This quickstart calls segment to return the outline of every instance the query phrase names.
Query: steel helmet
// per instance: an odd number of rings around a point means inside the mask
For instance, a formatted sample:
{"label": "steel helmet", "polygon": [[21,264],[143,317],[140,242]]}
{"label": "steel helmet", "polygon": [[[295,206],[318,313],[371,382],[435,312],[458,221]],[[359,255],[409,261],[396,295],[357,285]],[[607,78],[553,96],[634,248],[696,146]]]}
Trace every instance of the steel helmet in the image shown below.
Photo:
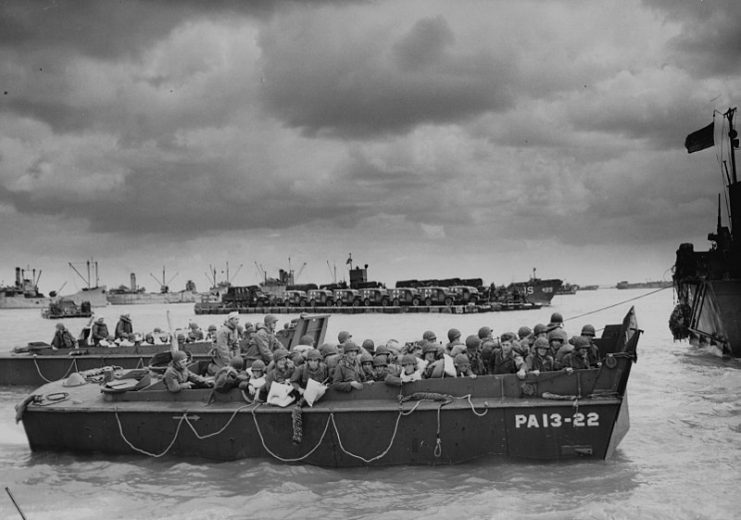
{"label": "steel helmet", "polygon": [[312,349],[307,351],[306,355],[306,359],[309,360],[321,360],[322,356],[318,349]]}
{"label": "steel helmet", "polygon": [[584,325],[581,331],[581,336],[589,336],[594,337],[596,334],[595,327],[590,324],[586,324],[588,325]]}
{"label": "steel helmet", "polygon": [[430,341],[436,341],[437,339],[436,335],[433,331],[429,330],[428,330],[423,333],[423,340]]}
{"label": "steel helmet", "polygon": [[518,336],[520,339],[524,338],[528,336],[532,333],[532,331],[529,327],[525,326],[523,326],[518,329]]}
{"label": "steel helmet", "polygon": [[278,348],[273,352],[274,361],[278,361],[286,358],[290,355],[289,354],[287,350],[283,348]]}
{"label": "steel helmet", "polygon": [[479,349],[481,343],[481,339],[476,335],[469,335],[466,339],[465,345],[466,344],[466,349],[474,351]]}
{"label": "steel helmet", "polygon": [[366,363],[371,363],[373,362],[373,358],[370,353],[365,352],[360,355],[360,362],[361,364]]}
{"label": "steel helmet", "polygon": [[560,339],[563,343],[567,343],[568,337],[565,331],[559,328],[551,330],[548,334],[548,340],[549,342],[555,339]]}
{"label": "steel helmet", "polygon": [[348,353],[352,351],[359,352],[359,347],[353,341],[349,340],[348,340],[344,343],[343,348],[343,353]]}
{"label": "steel helmet", "polygon": [[455,328],[450,328],[447,334],[449,341],[454,341],[455,339],[459,339],[461,336],[461,331]]}
{"label": "steel helmet", "polygon": [[483,339],[489,337],[492,333],[492,329],[488,326],[484,326],[479,329],[478,334],[478,338]]}
{"label": "steel helmet", "polygon": [[460,353],[462,354],[457,354],[454,358],[454,365],[458,368],[462,368],[468,366],[470,366],[470,361],[467,355]]}
{"label": "steel helmet", "polygon": [[179,362],[187,359],[187,354],[183,351],[177,350],[179,351],[176,351],[171,354],[172,360],[174,362]]}
{"label": "steel helmet", "polygon": [[542,337],[538,337],[533,344],[533,349],[537,349],[542,348],[548,349],[549,347],[549,343],[547,339]]}
{"label": "steel helmet", "polygon": [[338,335],[338,339],[339,343],[344,343],[352,337],[352,335],[347,331],[340,331]]}
{"label": "steel helmet", "polygon": [[369,339],[365,339],[362,344],[362,348],[369,352],[369,353],[373,353],[375,349],[375,345],[373,341],[374,340]]}
{"label": "steel helmet", "polygon": [[266,367],[265,368],[265,363],[261,360],[260,359],[253,361],[253,362],[251,366],[252,371],[257,370],[259,370],[264,371]]}

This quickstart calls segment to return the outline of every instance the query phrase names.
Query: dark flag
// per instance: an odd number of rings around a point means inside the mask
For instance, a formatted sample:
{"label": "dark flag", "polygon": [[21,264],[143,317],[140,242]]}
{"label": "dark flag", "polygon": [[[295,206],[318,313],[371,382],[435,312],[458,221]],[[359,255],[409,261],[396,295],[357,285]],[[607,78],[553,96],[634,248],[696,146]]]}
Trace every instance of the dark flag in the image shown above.
{"label": "dark flag", "polygon": [[701,129],[690,134],[686,138],[685,143],[688,153],[691,153],[703,150],[714,146],[714,123],[710,123],[709,125]]}

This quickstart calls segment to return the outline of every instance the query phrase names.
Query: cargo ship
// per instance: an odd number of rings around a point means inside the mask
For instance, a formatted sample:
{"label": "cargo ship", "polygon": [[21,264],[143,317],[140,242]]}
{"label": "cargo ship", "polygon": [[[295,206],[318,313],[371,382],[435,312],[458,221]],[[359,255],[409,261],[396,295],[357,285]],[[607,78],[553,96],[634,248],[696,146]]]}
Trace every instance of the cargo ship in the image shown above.
{"label": "cargo ship", "polygon": [[[741,184],[737,178],[735,151],[739,146],[738,134],[733,125],[736,108],[729,108],[722,116],[719,133],[722,139],[727,139],[728,146],[720,145],[718,153],[728,154],[721,161],[728,212],[727,225],[723,225],[721,199],[719,194],[716,231],[707,235],[712,247],[706,251],[695,251],[692,243],[681,243],[677,251],[673,277],[674,287],[678,303],[670,316],[669,325],[675,339],[689,339],[694,343],[715,345],[726,355],[741,357],[741,240],[738,235],[741,230]],[[720,113],[714,113],[714,121],[709,125],[687,136],[685,143],[688,154],[715,146],[715,115]]]}
{"label": "cargo ship", "polygon": [[123,286],[123,285],[109,291],[107,297],[108,302],[112,305],[157,304],[195,303],[202,300],[202,295],[196,292],[195,284],[191,281],[187,283],[185,289],[181,291],[171,292],[169,286],[174,276],[168,281],[166,281],[166,271],[163,266],[162,280],[155,279],[160,285],[160,292],[146,292],[146,287],[138,287],[135,273],[130,273],[130,287]]}
{"label": "cargo ship", "polygon": [[[0,287],[0,309],[25,309],[32,308],[45,309],[60,299],[54,291],[50,292],[48,296],[40,292],[38,286],[42,271],[30,268],[24,269],[16,266],[14,284]],[[74,293],[63,296],[64,300],[71,302],[79,306],[86,302],[93,307],[102,307],[107,305],[105,286],[91,285],[88,277],[87,286]]]}

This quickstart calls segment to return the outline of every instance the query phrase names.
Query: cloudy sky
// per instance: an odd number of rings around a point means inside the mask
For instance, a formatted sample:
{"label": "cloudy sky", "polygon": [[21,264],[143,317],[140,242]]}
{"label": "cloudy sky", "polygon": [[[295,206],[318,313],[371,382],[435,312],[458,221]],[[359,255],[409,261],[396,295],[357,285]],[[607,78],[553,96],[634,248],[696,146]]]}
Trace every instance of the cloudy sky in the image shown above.
{"label": "cloudy sky", "polygon": [[128,281],[131,271],[151,290],[165,265],[177,290],[189,279],[205,290],[210,265],[222,271],[228,261],[234,284],[256,283],[260,266],[272,274],[290,262],[297,271],[305,263],[299,282],[330,282],[332,265],[342,277],[349,251],[357,263],[370,264],[369,277],[390,283],[400,279],[462,276],[503,283],[527,279],[534,266],[541,277],[557,277],[581,284],[668,278],[678,243],[691,240],[704,250],[708,231],[713,231],[721,178],[713,149],[688,155],[683,147],[685,135],[712,122],[713,111],[735,106],[741,89],[741,4],[738,0],[494,1],[228,1],[222,2],[52,1],[0,1],[0,280],[11,283],[15,265],[42,269],[41,290],[54,290],[67,281],[66,292],[82,284],[67,264],[98,260],[101,282],[113,287]]}

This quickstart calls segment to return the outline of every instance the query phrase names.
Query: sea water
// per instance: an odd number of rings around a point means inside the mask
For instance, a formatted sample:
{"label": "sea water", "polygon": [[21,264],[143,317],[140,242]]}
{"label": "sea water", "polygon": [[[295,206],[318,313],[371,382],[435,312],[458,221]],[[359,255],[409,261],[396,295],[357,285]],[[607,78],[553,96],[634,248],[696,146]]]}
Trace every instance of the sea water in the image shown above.
{"label": "sea water", "polygon": [[[408,341],[421,338],[423,330],[432,329],[441,340],[452,326],[461,330],[464,338],[486,324],[499,333],[547,322],[552,312],[562,313],[568,333],[577,334],[587,322],[599,328],[620,321],[633,304],[643,333],[628,388],[631,428],[614,456],[606,461],[577,461],[565,463],[538,463],[491,458],[454,466],[332,469],[282,464],[269,459],[216,462],[198,459],[149,458],[145,456],[94,456],[30,452],[21,423],[14,424],[14,406],[33,388],[0,387],[0,483],[11,491],[28,520],[171,519],[314,518],[455,519],[580,519],[645,518],[650,520],[696,518],[718,519],[738,518],[741,513],[741,361],[722,358],[715,348],[700,348],[673,341],[667,323],[674,303],[671,291],[602,289],[555,297],[552,306],[538,310],[478,314],[332,315],[326,338],[335,339],[339,330],[349,330],[358,343],[364,339]],[[184,327],[193,319],[203,328],[222,322],[225,316],[195,316],[191,304],[112,306],[96,310],[113,332],[119,314],[130,313],[136,331],[148,332],[157,326],[168,330],[168,310],[173,328]],[[33,341],[51,341],[55,323],[41,318],[39,310],[1,310],[0,319],[1,350]],[[0,497],[0,519],[15,519],[21,517],[4,488]],[[75,335],[88,320],[65,320]],[[243,315],[242,322],[262,319],[264,315]],[[280,314],[281,324],[293,316]]]}

